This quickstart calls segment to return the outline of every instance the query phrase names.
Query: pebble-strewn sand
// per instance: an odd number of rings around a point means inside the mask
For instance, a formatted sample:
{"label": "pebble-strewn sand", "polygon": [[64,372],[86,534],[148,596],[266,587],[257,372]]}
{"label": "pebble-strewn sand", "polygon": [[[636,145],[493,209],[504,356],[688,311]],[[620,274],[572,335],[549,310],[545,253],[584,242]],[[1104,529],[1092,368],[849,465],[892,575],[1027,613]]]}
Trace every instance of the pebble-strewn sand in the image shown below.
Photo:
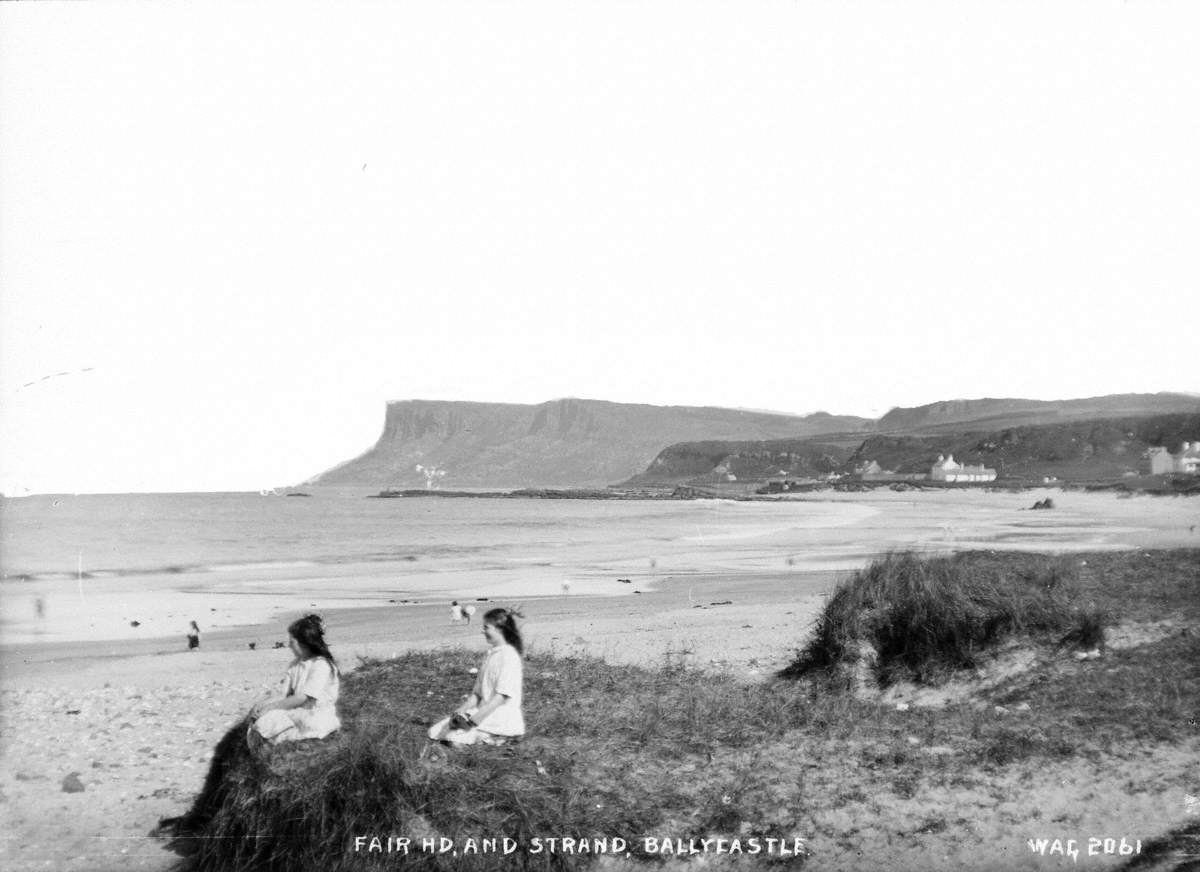
{"label": "pebble-strewn sand", "polygon": [[[244,682],[215,681],[206,683],[153,688],[122,685],[85,690],[9,690],[3,692],[3,726],[7,756],[3,784],[6,850],[12,869],[86,870],[115,869],[162,869],[170,859],[158,843],[145,837],[158,818],[180,813],[203,783],[213,744],[237,717],[243,701],[252,697],[254,688]],[[73,777],[78,793],[63,790]]]}
{"label": "pebble-strewn sand", "polygon": [[[0,785],[3,867],[16,870],[166,870],[177,858],[147,834],[161,817],[182,814],[202,784],[213,745],[255,700],[273,688],[291,656],[271,645],[286,638],[282,624],[206,633],[200,652],[185,652],[183,638],[4,646],[0,670],[3,765]],[[729,669],[750,679],[781,667],[799,645],[837,575],[830,571],[747,573],[732,567],[729,572],[696,576],[633,580],[642,593],[619,597],[558,596],[526,601],[526,637],[533,649],[563,654],[582,650],[616,660],[653,665],[667,659]],[[1013,821],[1022,821],[1018,808],[1069,816],[1078,831],[1151,826],[1154,833],[1180,818],[1187,774],[1173,776],[1200,748],[1148,761],[1135,758],[1094,778],[1077,766],[1059,777],[1018,785],[995,785],[1002,796],[982,798],[979,807],[1013,808]],[[397,605],[326,613],[330,644],[347,669],[361,656],[389,657],[406,649],[464,645],[483,652],[479,618],[488,605],[481,602],[473,626],[450,626],[444,605]],[[1153,500],[1139,513],[1134,500],[1112,500],[1113,511],[1085,536],[1066,539],[1066,548],[1189,546],[1200,541],[1188,528],[1200,520],[1200,502]],[[986,525],[986,505],[956,496],[921,505],[917,496],[909,530],[911,544],[928,548],[954,524],[960,537],[977,535]],[[993,819],[924,840],[921,856],[930,868],[972,868],[973,848],[962,840],[1015,839],[1021,827]],[[862,809],[880,822],[863,824],[855,850],[893,851],[895,809]],[[1067,519],[1086,524],[1088,511],[1072,508],[1067,494],[1068,512],[1022,515],[1047,551],[1056,549],[1055,525]],[[859,540],[893,548],[906,542],[902,512],[877,515],[873,532],[859,531]],[[1102,868],[1101,860],[1034,859],[1018,853],[1019,868]],[[64,792],[64,783],[83,790]]]}

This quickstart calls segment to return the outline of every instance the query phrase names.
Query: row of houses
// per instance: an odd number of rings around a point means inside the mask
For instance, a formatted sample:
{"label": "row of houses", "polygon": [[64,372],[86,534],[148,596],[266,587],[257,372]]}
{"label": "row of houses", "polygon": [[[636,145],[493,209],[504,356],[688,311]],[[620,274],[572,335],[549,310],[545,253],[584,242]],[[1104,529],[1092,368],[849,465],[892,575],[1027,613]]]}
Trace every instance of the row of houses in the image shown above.
{"label": "row of houses", "polygon": [[981,464],[977,465],[962,464],[955,462],[952,455],[943,456],[939,455],[938,460],[931,466],[930,479],[935,481],[954,482],[990,482],[996,480],[997,474],[995,469],[985,467]]}
{"label": "row of houses", "polygon": [[[855,472],[863,481],[911,481],[928,479],[932,481],[973,483],[994,481],[997,477],[997,470],[981,465],[962,464],[955,461],[952,455],[940,455],[928,474],[904,474],[882,470],[876,460],[856,467]],[[1172,454],[1164,447],[1149,448],[1150,474],[1200,474],[1200,441],[1182,443],[1182,449],[1176,454]],[[1045,482],[1053,481],[1053,477],[1046,477]]]}
{"label": "row of houses", "polygon": [[939,455],[937,461],[932,464],[929,473],[899,473],[883,470],[877,461],[872,460],[855,468],[855,475],[863,481],[887,482],[892,481],[915,481],[928,480],[941,482],[962,483],[992,482],[997,478],[996,470],[979,465],[962,464],[955,461],[952,455]]}

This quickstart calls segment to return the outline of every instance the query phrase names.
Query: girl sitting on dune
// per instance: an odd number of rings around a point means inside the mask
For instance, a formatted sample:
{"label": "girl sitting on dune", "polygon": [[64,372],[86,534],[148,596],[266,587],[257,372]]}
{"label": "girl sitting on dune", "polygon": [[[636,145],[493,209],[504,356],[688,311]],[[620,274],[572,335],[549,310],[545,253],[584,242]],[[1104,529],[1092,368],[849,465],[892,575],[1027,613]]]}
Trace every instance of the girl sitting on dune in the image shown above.
{"label": "girl sitting on dune", "polygon": [[323,738],[341,727],[335,706],[339,693],[339,672],[334,659],[325,642],[322,620],[318,615],[309,614],[288,626],[289,646],[295,657],[283,680],[283,697],[261,701],[252,708],[250,716],[253,720],[247,735],[251,748],[257,750],[265,743],[277,744],[282,742]]}
{"label": "girl sitting on dune", "polygon": [[483,631],[489,649],[478,672],[472,692],[453,714],[433,725],[429,731],[429,738],[454,745],[486,744],[500,744],[523,735],[525,730],[522,706],[523,666],[522,661],[523,643],[516,619],[520,613],[504,608],[494,608],[484,614]]}

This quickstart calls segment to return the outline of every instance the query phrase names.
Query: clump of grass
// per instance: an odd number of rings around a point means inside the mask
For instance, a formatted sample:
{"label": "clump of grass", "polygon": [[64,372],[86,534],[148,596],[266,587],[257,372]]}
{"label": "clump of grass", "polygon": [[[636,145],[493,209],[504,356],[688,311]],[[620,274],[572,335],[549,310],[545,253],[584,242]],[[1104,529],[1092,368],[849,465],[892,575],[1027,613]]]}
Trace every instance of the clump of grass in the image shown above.
{"label": "clump of grass", "polygon": [[1101,648],[1105,642],[1107,626],[1111,625],[1112,619],[1109,613],[1093,606],[1077,611],[1072,617],[1070,629],[1059,641],[1059,647],[1071,647],[1088,650]]}
{"label": "clump of grass", "polygon": [[783,673],[787,678],[844,665],[865,657],[876,662],[877,678],[884,683],[903,677],[930,682],[955,669],[976,667],[980,654],[1012,634],[1029,634],[1064,629],[1072,619],[1076,576],[1072,564],[1051,558],[1034,572],[1004,571],[1004,564],[967,554],[944,557],[924,557],[912,552],[892,552],[838,584],[818,619],[812,638]]}

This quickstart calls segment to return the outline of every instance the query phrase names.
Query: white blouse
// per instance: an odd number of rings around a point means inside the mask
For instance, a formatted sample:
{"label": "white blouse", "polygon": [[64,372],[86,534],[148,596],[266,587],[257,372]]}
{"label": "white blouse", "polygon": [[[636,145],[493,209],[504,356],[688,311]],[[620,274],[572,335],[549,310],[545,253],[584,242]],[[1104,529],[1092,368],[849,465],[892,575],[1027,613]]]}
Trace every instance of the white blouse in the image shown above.
{"label": "white blouse", "polygon": [[523,662],[520,654],[511,646],[505,643],[489,649],[477,676],[473,692],[482,704],[498,693],[506,697],[505,701],[481,722],[477,724],[479,729],[495,735],[508,736],[519,736],[525,734],[525,725],[522,708]]}

